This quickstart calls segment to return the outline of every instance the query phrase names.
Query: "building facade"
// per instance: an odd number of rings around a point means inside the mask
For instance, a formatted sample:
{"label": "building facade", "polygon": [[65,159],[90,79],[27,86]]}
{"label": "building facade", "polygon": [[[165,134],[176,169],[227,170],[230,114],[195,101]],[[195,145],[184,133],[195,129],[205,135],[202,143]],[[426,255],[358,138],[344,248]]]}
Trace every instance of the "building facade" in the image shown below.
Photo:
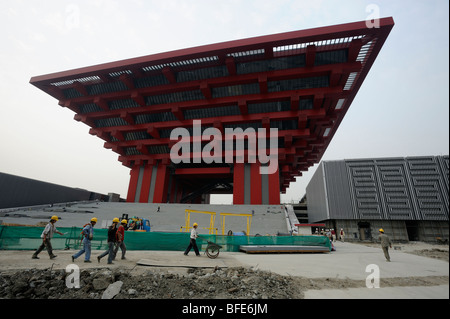
{"label": "building facade", "polygon": [[359,159],[332,161],[325,161],[320,164],[306,189],[309,222],[325,222],[327,226],[339,230],[343,227],[348,239],[369,240],[377,236],[379,228],[383,228],[394,240],[403,241],[434,241],[438,238],[448,239],[449,203],[449,156],[436,156],[393,158]]}
{"label": "building facade", "polygon": [[[30,83],[57,99],[60,105],[75,113],[74,119],[87,125],[90,133],[104,140],[104,147],[117,153],[119,161],[131,170],[127,198],[127,202],[154,203],[208,203],[209,195],[217,193],[233,194],[233,204],[280,204],[280,196],[297,177],[320,160],[373,64],[394,25],[393,18],[380,18],[378,28],[369,28],[365,21],[257,37],[184,49],[39,76],[31,78]],[[266,174],[260,172],[272,163],[276,164]],[[265,158],[274,155],[269,164]],[[187,133],[179,140],[180,133]]]}

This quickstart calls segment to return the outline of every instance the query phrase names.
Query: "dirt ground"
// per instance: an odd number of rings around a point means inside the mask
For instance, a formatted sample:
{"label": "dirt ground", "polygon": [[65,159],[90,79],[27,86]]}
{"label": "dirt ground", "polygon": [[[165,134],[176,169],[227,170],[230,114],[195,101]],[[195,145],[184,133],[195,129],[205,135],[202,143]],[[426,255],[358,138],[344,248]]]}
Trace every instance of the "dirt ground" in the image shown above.
{"label": "dirt ground", "polygon": [[[105,260],[100,264],[94,262],[90,264],[80,263],[80,280],[78,289],[67,288],[67,280],[71,280],[69,272],[56,262],[49,268],[39,268],[30,257],[30,265],[23,265],[23,252],[18,252],[9,259],[7,264],[0,264],[0,298],[9,299],[38,299],[43,298],[56,299],[98,299],[102,298],[127,299],[172,299],[303,299],[305,290],[314,289],[332,289],[365,287],[365,282],[360,280],[329,278],[309,278],[290,276],[284,276],[270,272],[237,265],[237,266],[193,268],[136,267],[136,262],[116,263],[115,267],[108,267]],[[449,261],[449,245],[434,245],[422,243],[396,244],[393,249],[437,259]],[[381,281],[383,287],[406,286],[427,286],[448,284],[448,276],[428,276],[424,277],[389,278]],[[121,285],[113,296],[107,293],[114,282]],[[49,258],[41,254],[41,258]],[[364,245],[374,245],[369,243]]]}

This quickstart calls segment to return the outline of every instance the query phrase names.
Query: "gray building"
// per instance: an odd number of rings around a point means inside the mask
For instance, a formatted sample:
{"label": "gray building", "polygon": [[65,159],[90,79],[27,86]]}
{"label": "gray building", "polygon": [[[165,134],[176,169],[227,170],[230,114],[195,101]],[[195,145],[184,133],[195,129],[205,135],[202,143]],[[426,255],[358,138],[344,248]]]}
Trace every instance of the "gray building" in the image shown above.
{"label": "gray building", "polygon": [[5,208],[19,207],[68,202],[76,201],[95,200],[108,200],[108,196],[82,189],[68,187],[51,183],[36,180],[0,172],[0,209]]}
{"label": "gray building", "polygon": [[440,239],[448,239],[449,235],[448,227],[449,217],[449,156],[438,156],[392,158],[358,159],[321,162],[306,189],[306,194],[308,205],[308,217],[310,223],[325,222],[327,226],[338,231],[343,228],[346,234],[346,239],[355,240],[370,240],[378,236],[378,228],[383,228],[388,235],[395,241],[435,241]]}

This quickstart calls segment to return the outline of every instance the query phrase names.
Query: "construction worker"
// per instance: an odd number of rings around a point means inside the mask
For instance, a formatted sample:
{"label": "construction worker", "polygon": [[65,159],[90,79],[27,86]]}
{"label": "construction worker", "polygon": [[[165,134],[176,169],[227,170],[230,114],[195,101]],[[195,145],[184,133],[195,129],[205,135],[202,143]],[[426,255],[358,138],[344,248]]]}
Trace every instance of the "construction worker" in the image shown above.
{"label": "construction worker", "polygon": [[98,262],[100,262],[101,258],[107,255],[108,255],[108,264],[113,264],[112,260],[115,258],[114,249],[116,244],[117,238],[116,240],[117,226],[118,222],[119,224],[119,219],[114,217],[112,225],[108,228],[108,238],[107,240],[108,248],[107,250],[97,257]]}
{"label": "construction worker", "polygon": [[125,228],[127,224],[127,220],[125,219],[124,218],[121,222],[121,224],[118,229],[116,234],[117,240],[117,241],[114,252],[114,257],[115,257],[118,251],[119,247],[120,247],[122,254],[121,260],[127,259],[125,257],[126,250],[126,247],[124,242],[124,238]]}
{"label": "construction worker", "polygon": [[193,247],[197,257],[198,256],[199,257],[200,255],[196,242],[197,237],[198,239],[198,234],[197,230],[198,224],[196,223],[194,223],[191,232],[190,239],[190,243],[185,252],[184,253],[185,256],[187,256],[191,249]]}
{"label": "construction worker", "polygon": [[384,253],[386,260],[386,261],[390,262],[389,248],[392,248],[392,244],[389,237],[385,234],[383,229],[381,227],[379,230],[379,234],[380,234],[378,238],[380,240],[382,249]]}
{"label": "construction worker", "polygon": [[345,233],[342,227],[340,230],[340,239],[343,243],[345,240]]}
{"label": "construction worker", "polygon": [[330,232],[331,232],[331,238],[333,242],[336,242],[336,233],[333,227]]}
{"label": "construction worker", "polygon": [[38,254],[45,248],[46,248],[50,257],[50,259],[53,259],[58,256],[53,254],[51,242],[54,233],[58,233],[59,235],[63,235],[63,233],[59,232],[56,228],[55,224],[58,220],[58,216],[52,216],[49,222],[44,229],[41,235],[42,241],[42,243],[32,256],[33,259],[39,259]]}
{"label": "construction worker", "polygon": [[91,243],[94,234],[93,229],[97,222],[97,218],[93,217],[88,224],[85,225],[82,231],[82,241],[83,247],[79,252],[72,256],[72,263],[73,261],[84,253],[85,253],[85,258],[84,262],[88,263],[92,262],[90,261],[91,249]]}

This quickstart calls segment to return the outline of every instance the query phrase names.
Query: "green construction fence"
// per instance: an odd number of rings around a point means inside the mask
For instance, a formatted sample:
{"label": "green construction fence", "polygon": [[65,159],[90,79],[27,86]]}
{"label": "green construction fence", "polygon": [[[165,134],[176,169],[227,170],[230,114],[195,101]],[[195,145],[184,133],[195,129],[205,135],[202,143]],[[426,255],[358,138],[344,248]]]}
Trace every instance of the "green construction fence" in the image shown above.
{"label": "green construction fence", "polygon": [[[239,251],[239,246],[244,245],[284,245],[315,246],[328,247],[331,251],[331,242],[327,237],[323,236],[308,235],[298,236],[234,236],[212,235],[200,235],[197,244],[201,250],[205,250],[208,240],[222,246],[222,251]],[[125,231],[125,241],[127,250],[151,250],[184,251],[189,243],[190,233],[186,232],[173,233],[163,232],[145,232]],[[34,250],[38,248],[42,241],[40,237],[44,227],[14,226],[10,226],[0,225],[0,250]],[[79,249],[82,247],[81,240],[81,232],[82,228],[76,227],[61,227],[57,230],[65,234],[61,236],[55,233],[51,241],[53,249]],[[97,250],[107,249],[107,229],[94,229],[94,237],[91,243],[92,249]]]}

